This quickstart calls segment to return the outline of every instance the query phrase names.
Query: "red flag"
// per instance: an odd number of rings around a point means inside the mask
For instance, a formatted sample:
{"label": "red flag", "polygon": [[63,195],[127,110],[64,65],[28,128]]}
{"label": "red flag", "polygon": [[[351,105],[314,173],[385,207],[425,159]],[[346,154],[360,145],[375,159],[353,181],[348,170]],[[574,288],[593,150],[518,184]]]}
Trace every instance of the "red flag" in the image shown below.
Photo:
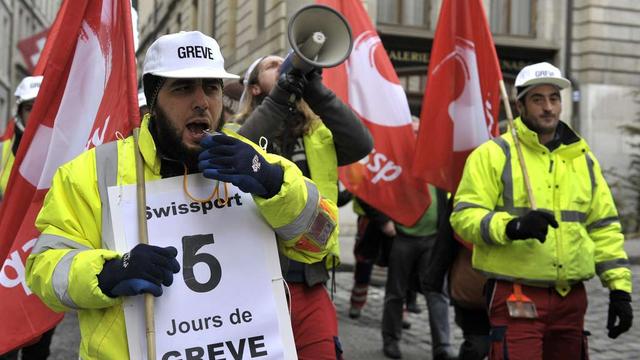
{"label": "red flag", "polygon": [[440,188],[455,192],[467,157],[474,148],[498,134],[499,94],[499,81],[502,77],[494,45],[481,0],[444,0],[435,34],[429,65],[427,83],[421,113],[421,122],[413,165],[413,174]]}
{"label": "red flag", "polygon": [[348,104],[368,128],[373,136],[375,147],[369,155],[357,163],[339,168],[340,180],[354,194],[396,221],[406,225],[413,225],[424,213],[431,201],[426,183],[416,179],[411,175],[410,168],[414,151],[415,139],[411,124],[411,116],[407,99],[399,80],[377,33],[360,1],[348,0],[322,0],[316,2],[330,6],[342,13],[351,25],[354,42],[352,53],[346,62],[337,67],[323,70],[324,83],[335,92],[344,102]]}
{"label": "red flag", "polygon": [[[0,213],[0,257],[3,263],[0,276],[0,353],[4,353],[36,338],[59,321],[63,315],[52,313],[26,286],[24,263],[38,236],[34,223],[55,171],[60,165],[72,159],[85,150],[116,138],[116,134],[127,134],[140,123],[137,106],[136,75],[129,0],[77,0],[63,2],[56,21],[60,26],[58,35],[48,39],[50,52],[44,71],[44,79],[20,145]],[[74,6],[70,11],[66,11],[67,6]]]}
{"label": "red flag", "polygon": [[[43,75],[45,65],[46,65],[53,46],[55,42],[53,41],[47,41],[44,43],[44,47],[40,53],[37,63],[33,70],[32,75]],[[66,18],[65,12],[69,7],[63,4],[59,10],[57,15],[52,25],[47,31],[47,39],[56,39],[60,31],[62,21]]]}
{"label": "red flag", "polygon": [[23,40],[19,42],[17,46],[25,61],[28,71],[33,75],[42,75],[54,41],[46,42],[47,38],[55,38],[60,30],[61,22],[64,17],[63,11],[67,9],[67,6],[62,6],[59,11],[53,24],[50,28]]}

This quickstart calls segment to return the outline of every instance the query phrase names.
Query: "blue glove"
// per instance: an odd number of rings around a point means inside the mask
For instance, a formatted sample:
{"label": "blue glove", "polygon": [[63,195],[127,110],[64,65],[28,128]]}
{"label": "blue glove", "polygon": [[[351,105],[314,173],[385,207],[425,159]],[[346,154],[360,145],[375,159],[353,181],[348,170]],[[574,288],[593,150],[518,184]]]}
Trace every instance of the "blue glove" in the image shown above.
{"label": "blue glove", "polygon": [[208,178],[231,183],[244,192],[253,194],[267,199],[272,197],[279,192],[283,182],[284,171],[280,166],[268,163],[252,146],[238,139],[222,134],[207,136],[199,144],[205,149],[200,153],[198,165],[204,176]]}
{"label": "blue glove", "polygon": [[[121,295],[137,294],[141,292],[149,292],[153,294],[162,294],[161,290],[158,292],[157,288],[151,288],[146,282],[153,284],[157,287],[161,284],[169,287],[173,281],[173,274],[179,272],[180,266],[176,259],[177,253],[176,248],[170,246],[165,248],[144,244],[139,244],[128,253],[124,254],[122,258],[114,259],[105,262],[102,270],[98,275],[98,285],[104,294],[111,297],[115,297]],[[119,293],[113,292],[120,284]],[[138,282],[132,281],[128,281],[136,279]]]}
{"label": "blue glove", "polygon": [[120,282],[111,290],[111,294],[115,296],[130,296],[139,295],[145,293],[149,293],[157,297],[161,295],[163,291],[161,286],[155,284],[146,280],[140,279],[128,279]]}

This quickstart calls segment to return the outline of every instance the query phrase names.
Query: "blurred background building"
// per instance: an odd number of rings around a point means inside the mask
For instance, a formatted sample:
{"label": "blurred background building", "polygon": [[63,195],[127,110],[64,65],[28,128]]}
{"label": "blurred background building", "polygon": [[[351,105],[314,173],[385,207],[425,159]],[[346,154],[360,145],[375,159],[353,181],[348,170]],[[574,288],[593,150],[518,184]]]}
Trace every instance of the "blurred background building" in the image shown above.
{"label": "blurred background building", "polygon": [[[548,61],[559,67],[573,82],[573,89],[565,92],[563,118],[586,137],[604,167],[626,168],[629,161],[628,155],[631,151],[619,126],[637,118],[640,109],[637,92],[640,88],[640,1],[630,0],[483,0],[506,84],[511,87],[519,70],[526,65],[541,61]],[[276,0],[254,1],[226,0],[208,1],[147,0],[138,2],[140,38],[140,45],[137,55],[140,64],[147,48],[157,36],[181,30],[199,30],[216,38],[221,45],[228,69],[240,75],[256,57],[267,54],[285,54],[290,47],[286,35],[287,19],[301,7],[314,2],[309,0]],[[414,115],[419,115],[425,84],[430,52],[442,0],[362,0],[376,27],[404,88]]]}
{"label": "blurred background building", "polygon": [[[486,13],[493,34],[505,81],[510,89],[518,71],[525,65],[546,60],[559,67],[572,80],[574,87],[563,94],[564,108],[562,117],[587,139],[605,169],[614,168],[624,173],[628,171],[632,149],[628,144],[631,137],[619,128],[640,117],[640,29],[640,0],[483,0]],[[240,75],[256,57],[268,54],[285,54],[290,47],[286,35],[287,19],[301,7],[314,2],[310,0],[133,0],[132,4],[138,11],[139,46],[137,52],[139,71],[147,48],[158,36],[182,30],[199,30],[216,38],[220,44],[229,70]],[[350,0],[362,1],[378,31],[408,97],[412,113],[419,116],[432,43],[442,0]],[[0,102],[0,124],[4,124],[13,111],[13,91],[19,80],[29,72],[29,67],[17,45],[48,28],[53,20],[61,0],[0,0]]]}
{"label": "blurred background building", "polygon": [[[37,61],[38,50],[44,45],[44,35],[40,37],[33,37],[49,28],[55,17],[62,0],[0,0],[0,123],[3,130],[6,120],[13,114],[15,101],[13,94],[17,85],[22,78],[29,75],[31,70],[30,62]],[[25,52],[26,58],[21,51]]]}

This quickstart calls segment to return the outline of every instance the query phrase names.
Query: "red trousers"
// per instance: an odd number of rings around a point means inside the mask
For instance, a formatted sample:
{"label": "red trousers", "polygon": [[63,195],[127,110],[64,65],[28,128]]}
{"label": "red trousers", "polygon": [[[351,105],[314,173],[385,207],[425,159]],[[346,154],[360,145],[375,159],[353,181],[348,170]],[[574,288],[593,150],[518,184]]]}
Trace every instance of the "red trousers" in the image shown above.
{"label": "red trousers", "polygon": [[554,288],[545,288],[522,285],[522,292],[535,303],[538,314],[538,319],[511,318],[508,313],[506,300],[513,291],[513,283],[504,281],[496,281],[493,286],[489,283],[487,289],[492,295],[489,307],[489,315],[491,326],[491,337],[490,360],[579,360],[588,359],[587,340],[583,330],[585,313],[587,308],[587,300],[585,288],[582,283],[574,285],[569,293],[563,298]]}
{"label": "red trousers", "polygon": [[324,285],[320,284],[310,287],[302,283],[288,283],[290,295],[292,329],[297,352],[299,360],[332,360],[341,359],[341,351],[338,339],[338,326],[336,310]]}

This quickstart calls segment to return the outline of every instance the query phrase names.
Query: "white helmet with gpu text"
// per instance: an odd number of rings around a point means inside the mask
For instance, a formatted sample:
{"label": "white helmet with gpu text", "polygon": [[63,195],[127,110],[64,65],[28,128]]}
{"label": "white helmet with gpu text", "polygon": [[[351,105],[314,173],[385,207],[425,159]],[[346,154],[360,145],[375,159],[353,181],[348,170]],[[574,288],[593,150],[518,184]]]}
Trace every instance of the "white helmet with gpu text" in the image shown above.
{"label": "white helmet with gpu text", "polygon": [[546,62],[541,62],[524,67],[518,74],[515,81],[515,86],[517,90],[517,99],[519,99],[527,93],[531,89],[533,85],[537,85],[546,84],[555,86],[560,89],[563,89],[571,86],[571,82],[567,79],[563,77],[561,71],[556,67]]}
{"label": "white helmet with gpu text", "polygon": [[44,76],[29,76],[22,79],[17,88],[14,94],[16,98],[16,103],[18,106],[22,103],[27,101],[34,100],[37,96]]}
{"label": "white helmet with gpu text", "polygon": [[152,108],[155,104],[157,94],[163,83],[162,78],[205,78],[228,79],[237,79],[240,77],[227,72],[224,67],[224,59],[221,53],[220,48],[216,40],[197,31],[182,32],[161,36],[147,49],[143,67],[143,86],[148,105]]}

